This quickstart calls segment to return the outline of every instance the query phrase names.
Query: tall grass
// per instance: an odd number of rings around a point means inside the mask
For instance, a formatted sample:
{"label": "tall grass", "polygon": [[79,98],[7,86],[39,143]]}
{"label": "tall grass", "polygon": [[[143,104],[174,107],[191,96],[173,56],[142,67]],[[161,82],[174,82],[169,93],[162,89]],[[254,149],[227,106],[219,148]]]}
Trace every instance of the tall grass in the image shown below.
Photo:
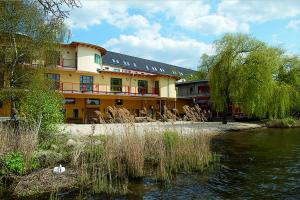
{"label": "tall grass", "polygon": [[181,133],[170,131],[160,132],[152,130],[143,134],[139,134],[135,131],[129,131],[125,134],[114,134],[103,136],[97,136],[91,135],[85,140],[85,144],[83,148],[74,153],[73,159],[73,163],[80,172],[81,184],[90,187],[95,194],[101,192],[112,193],[127,193],[127,188],[128,180],[147,176],[151,176],[162,182],[168,182],[176,173],[181,172],[202,171],[209,167],[216,157],[210,150],[210,136],[201,132],[192,131],[191,133]]}
{"label": "tall grass", "polygon": [[16,125],[12,124],[4,124],[0,123],[0,156],[6,154],[10,152],[20,152],[23,156],[25,165],[25,169],[29,169],[30,167],[30,162],[32,158],[34,152],[38,144],[38,127],[31,127],[25,124],[19,123],[21,124]]}

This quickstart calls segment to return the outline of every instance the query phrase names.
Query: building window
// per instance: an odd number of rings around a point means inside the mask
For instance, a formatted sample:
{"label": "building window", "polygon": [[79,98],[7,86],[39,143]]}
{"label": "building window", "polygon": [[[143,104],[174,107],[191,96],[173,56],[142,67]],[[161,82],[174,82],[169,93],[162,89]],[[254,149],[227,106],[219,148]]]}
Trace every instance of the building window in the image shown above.
{"label": "building window", "polygon": [[93,76],[80,76],[80,90],[83,92],[88,92],[93,90]]}
{"label": "building window", "polygon": [[111,78],[111,91],[114,92],[122,92],[122,79],[116,78]]}
{"label": "building window", "polygon": [[73,118],[78,118],[79,117],[79,113],[78,109],[73,109],[73,116],[72,114]]}
{"label": "building window", "polygon": [[60,87],[60,74],[53,74],[49,73],[48,75],[47,73],[47,78],[52,81],[53,85],[52,88],[56,90],[58,90]]}
{"label": "building window", "polygon": [[194,90],[194,87],[190,87],[190,95],[193,94]]}
{"label": "building window", "polygon": [[3,102],[1,100],[0,102],[0,108],[4,107],[3,106]]}
{"label": "building window", "polygon": [[75,104],[76,102],[77,101],[73,98],[65,98],[64,100],[64,104]]}
{"label": "building window", "polygon": [[89,105],[100,105],[100,100],[98,99],[86,99],[86,104]]}
{"label": "building window", "polygon": [[123,105],[123,100],[121,99],[116,99],[115,101],[115,105],[119,106]]}
{"label": "building window", "polygon": [[138,93],[143,94],[147,94],[148,92],[148,81],[144,80],[138,80]]}
{"label": "building window", "polygon": [[97,54],[95,54],[94,58],[94,62],[98,64],[101,64],[101,56]]}
{"label": "building window", "polygon": [[113,68],[112,70],[115,72],[119,72],[122,71],[118,68]]}

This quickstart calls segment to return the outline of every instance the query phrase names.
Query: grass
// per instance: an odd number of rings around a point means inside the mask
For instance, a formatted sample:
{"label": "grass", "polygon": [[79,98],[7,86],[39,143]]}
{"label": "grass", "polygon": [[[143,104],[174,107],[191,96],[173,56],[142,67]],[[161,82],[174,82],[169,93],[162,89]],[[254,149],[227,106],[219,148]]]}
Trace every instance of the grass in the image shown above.
{"label": "grass", "polygon": [[163,183],[169,182],[177,172],[189,172],[196,171],[201,172],[210,167],[212,162],[216,160],[216,155],[211,152],[210,147],[211,136],[198,131],[194,131],[190,133],[180,133],[172,131],[158,132],[151,129],[148,133],[140,134],[134,131],[129,131],[125,134],[113,134],[100,137],[96,137],[92,134],[85,139],[85,143],[83,147],[74,152],[73,160],[73,164],[80,172],[81,185],[91,188],[92,192],[97,193],[105,192],[106,193],[119,193],[123,194],[127,193],[127,189],[128,181],[132,179],[139,178],[147,176],[151,176]]}
{"label": "grass", "polygon": [[292,127],[296,125],[296,122],[294,118],[288,117],[289,118],[277,119],[270,120],[266,122],[266,126],[269,128],[288,128]]}

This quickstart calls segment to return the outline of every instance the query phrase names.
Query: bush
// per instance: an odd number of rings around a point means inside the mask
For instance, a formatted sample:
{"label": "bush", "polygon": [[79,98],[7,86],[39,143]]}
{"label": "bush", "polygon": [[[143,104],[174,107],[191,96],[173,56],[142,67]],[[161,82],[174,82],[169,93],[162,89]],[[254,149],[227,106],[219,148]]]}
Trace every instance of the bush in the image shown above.
{"label": "bush", "polygon": [[278,119],[274,119],[267,122],[266,121],[266,126],[270,128],[287,128],[292,127],[294,126],[296,122],[295,119],[288,117],[289,118]]}
{"label": "bush", "polygon": [[63,113],[60,111],[63,107],[62,102],[62,96],[51,88],[53,84],[43,76],[43,73],[37,73],[40,71],[34,71],[38,74],[33,74],[31,80],[33,81],[28,85],[28,89],[27,91],[22,99],[20,107],[21,111],[22,119],[28,122],[32,125],[40,125],[39,137],[42,139],[48,138],[50,133],[56,131],[56,124],[63,122]]}
{"label": "bush", "polygon": [[13,173],[17,175],[21,175],[24,174],[25,170],[25,164],[23,156],[20,152],[14,152],[7,154],[3,159],[4,169],[5,171]]}

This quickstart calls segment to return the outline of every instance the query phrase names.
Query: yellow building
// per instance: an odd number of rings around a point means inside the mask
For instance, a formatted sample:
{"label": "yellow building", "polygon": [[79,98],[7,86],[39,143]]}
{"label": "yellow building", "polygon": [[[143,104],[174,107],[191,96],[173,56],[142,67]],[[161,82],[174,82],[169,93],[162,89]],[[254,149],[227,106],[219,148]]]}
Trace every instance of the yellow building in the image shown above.
{"label": "yellow building", "polygon": [[[72,42],[72,43],[64,45],[60,61],[56,67],[48,70],[47,76],[55,82],[56,89],[62,93],[64,97],[65,109],[65,117],[67,122],[86,123],[90,122],[95,116],[96,110],[106,113],[108,106],[125,107],[131,112],[139,116],[141,110],[145,108],[155,118],[157,113],[162,113],[165,105],[170,109],[176,108],[176,94],[175,83],[180,77],[193,72],[192,70],[171,65],[117,53],[108,51],[99,46],[80,42]],[[0,102],[0,116],[10,116],[9,102]]]}

